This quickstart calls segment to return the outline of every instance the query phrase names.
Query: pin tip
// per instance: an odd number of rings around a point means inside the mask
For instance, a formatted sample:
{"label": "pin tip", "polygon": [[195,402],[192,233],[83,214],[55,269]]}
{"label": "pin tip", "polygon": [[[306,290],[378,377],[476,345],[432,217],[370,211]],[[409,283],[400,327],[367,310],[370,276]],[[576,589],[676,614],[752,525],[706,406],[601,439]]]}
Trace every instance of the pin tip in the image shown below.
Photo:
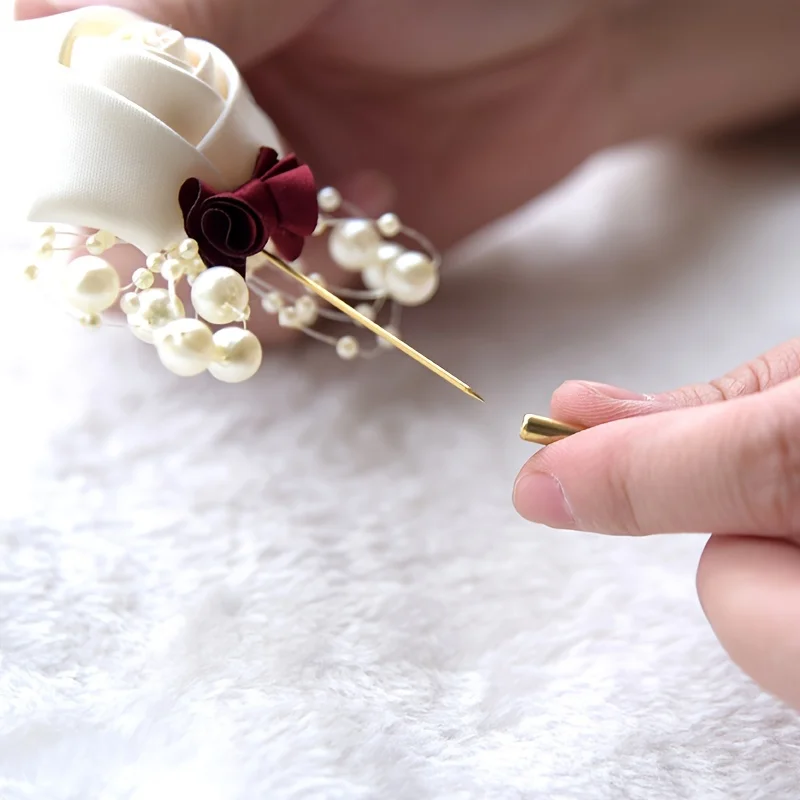
{"label": "pin tip", "polygon": [[482,403],[486,403],[485,402],[484,398],[480,395],[473,389],[471,387],[467,387],[467,393],[472,397]]}

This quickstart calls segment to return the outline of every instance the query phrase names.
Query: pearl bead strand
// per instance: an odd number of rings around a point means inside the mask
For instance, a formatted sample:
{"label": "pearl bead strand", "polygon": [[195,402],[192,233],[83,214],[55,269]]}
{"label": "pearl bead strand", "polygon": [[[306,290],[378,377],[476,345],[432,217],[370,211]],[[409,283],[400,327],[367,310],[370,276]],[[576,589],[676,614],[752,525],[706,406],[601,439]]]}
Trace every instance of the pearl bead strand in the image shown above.
{"label": "pearl bead strand", "polygon": [[[90,235],[60,232],[50,225],[41,232],[35,256],[22,272],[24,279],[35,282],[44,268],[59,275],[62,294],[80,324],[90,329],[100,326],[103,314],[117,304],[134,336],[153,346],[162,365],[177,376],[189,377],[207,373],[221,382],[237,383],[251,378],[261,366],[263,356],[258,339],[246,328],[251,314],[251,294],[257,296],[256,311],[275,317],[279,326],[301,332],[332,347],[342,361],[370,358],[393,347],[378,337],[373,347],[366,346],[361,335],[328,333],[318,328],[321,322],[345,323],[366,333],[358,322],[321,300],[309,289],[294,296],[263,280],[270,261],[257,254],[247,260],[247,277],[226,266],[209,266],[202,260],[198,243],[188,237],[147,256],[132,275],[129,286],[121,286],[116,269],[103,256],[120,242],[110,231],[98,231]],[[334,264],[360,278],[363,288],[332,287],[318,273],[307,276],[352,305],[363,317],[400,336],[401,308],[426,304],[438,290],[441,259],[428,240],[405,225],[393,211],[371,219],[343,198],[337,189],[325,186],[318,193],[319,218],[314,237],[327,236],[327,250]],[[80,247],[88,254],[55,269],[53,254]],[[188,315],[178,291],[182,282],[188,283],[191,308]],[[61,234],[73,236],[70,248],[57,246]],[[275,254],[275,244],[270,242],[266,251]]]}

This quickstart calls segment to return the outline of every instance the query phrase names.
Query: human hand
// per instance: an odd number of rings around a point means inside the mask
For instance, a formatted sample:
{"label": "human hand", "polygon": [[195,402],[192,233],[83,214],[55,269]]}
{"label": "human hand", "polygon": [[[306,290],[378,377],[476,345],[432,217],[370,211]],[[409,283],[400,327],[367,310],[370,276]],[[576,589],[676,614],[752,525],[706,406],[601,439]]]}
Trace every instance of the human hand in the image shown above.
{"label": "human hand", "polygon": [[552,416],[589,429],[538,452],[521,471],[515,487],[515,505],[523,517],[558,528],[627,536],[713,531],[700,562],[697,583],[702,606],[719,640],[737,664],[766,689],[800,710],[800,689],[795,672],[800,645],[800,413],[800,340],[794,340],[716,381],[650,397],[607,386],[577,382],[566,383],[552,396]]}

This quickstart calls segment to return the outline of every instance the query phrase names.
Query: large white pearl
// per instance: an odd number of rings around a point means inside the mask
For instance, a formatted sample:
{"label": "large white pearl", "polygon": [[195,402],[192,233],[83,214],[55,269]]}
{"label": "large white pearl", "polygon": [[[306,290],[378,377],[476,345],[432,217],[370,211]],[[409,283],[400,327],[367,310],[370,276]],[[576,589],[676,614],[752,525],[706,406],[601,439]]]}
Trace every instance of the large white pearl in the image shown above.
{"label": "large white pearl", "polygon": [[373,262],[382,240],[375,226],[367,220],[349,220],[333,227],[328,241],[329,253],[334,262],[345,270],[354,271],[360,271]]}
{"label": "large white pearl", "polygon": [[413,251],[409,251],[399,256],[388,265],[385,278],[387,291],[394,300],[405,306],[417,306],[428,302],[435,294],[439,285],[439,275],[436,266],[432,260],[422,253]]}
{"label": "large white pearl", "polygon": [[212,332],[206,324],[199,320],[191,318],[185,318],[170,322],[155,333],[155,341],[157,352],[162,363],[168,370],[181,377],[190,377],[198,375],[205,371],[211,363],[216,351]]}
{"label": "large white pearl", "polygon": [[194,280],[191,293],[191,301],[196,313],[208,322],[218,325],[222,325],[242,320],[249,303],[249,291],[245,281],[240,274],[228,267],[213,267],[202,272]]}
{"label": "large white pearl", "polygon": [[255,375],[262,363],[262,347],[256,336],[249,331],[238,327],[228,327],[217,331],[213,337],[217,352],[215,359],[207,368],[211,375],[222,382],[235,383],[246,381]]}
{"label": "large white pearl", "polygon": [[117,300],[120,290],[119,276],[113,266],[103,259],[93,256],[83,256],[67,264],[63,274],[63,285],[66,298],[70,305],[79,310],[91,314],[101,313],[111,307]]}
{"label": "large white pearl", "polygon": [[385,243],[378,247],[375,258],[363,271],[361,276],[363,284],[367,289],[375,291],[386,291],[386,274],[387,266],[401,255],[406,252],[404,248],[394,243]]}
{"label": "large white pearl", "polygon": [[172,296],[168,290],[163,288],[152,288],[138,294],[139,306],[137,312],[127,317],[133,334],[146,343],[154,343],[154,331],[168,324],[173,321],[184,317],[185,311],[180,299]]}

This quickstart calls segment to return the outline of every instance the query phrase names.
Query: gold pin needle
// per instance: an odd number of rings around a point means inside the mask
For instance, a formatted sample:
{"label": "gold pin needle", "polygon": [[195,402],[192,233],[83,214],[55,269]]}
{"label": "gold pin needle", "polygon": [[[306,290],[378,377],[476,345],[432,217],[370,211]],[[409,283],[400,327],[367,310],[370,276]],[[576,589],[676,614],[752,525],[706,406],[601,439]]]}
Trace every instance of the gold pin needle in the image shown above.
{"label": "gold pin needle", "polygon": [[305,287],[374,334],[380,337],[449,383],[474,399],[484,402],[483,398],[468,385],[423,355],[391,333],[353,308],[339,297],[305,275],[297,271],[281,259],[265,251],[264,255],[270,264],[292,279]]}
{"label": "gold pin needle", "polygon": [[526,415],[523,420],[520,433],[520,438],[527,442],[540,445],[549,445],[580,432],[582,429],[549,418],[536,415]]}

